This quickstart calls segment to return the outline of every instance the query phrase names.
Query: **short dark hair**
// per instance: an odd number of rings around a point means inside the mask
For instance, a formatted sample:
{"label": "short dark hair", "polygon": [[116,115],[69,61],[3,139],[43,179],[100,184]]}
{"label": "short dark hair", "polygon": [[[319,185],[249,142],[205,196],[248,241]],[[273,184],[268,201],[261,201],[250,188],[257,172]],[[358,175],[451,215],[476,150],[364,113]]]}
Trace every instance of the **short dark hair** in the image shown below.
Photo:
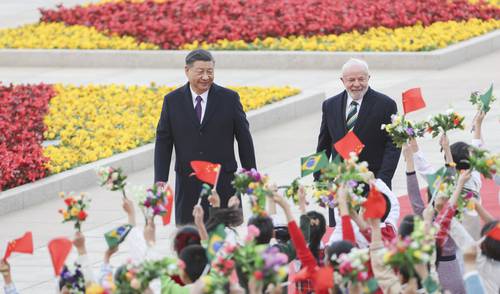
{"label": "short dark hair", "polygon": [[210,215],[205,225],[208,232],[215,230],[219,224],[223,224],[227,227],[236,227],[240,225],[244,222],[243,217],[243,213],[241,209],[237,207],[229,207],[227,208],[211,208],[209,211]]}
{"label": "short dark hair", "polygon": [[186,56],[185,60],[186,66],[192,66],[194,62],[199,61],[211,61],[215,63],[215,61],[212,55],[209,51],[202,49],[197,49],[192,51]]}
{"label": "short dark hair", "polygon": [[335,266],[337,265],[337,262],[331,260],[332,256],[335,255],[338,257],[342,254],[347,254],[355,247],[353,243],[349,241],[345,240],[341,240],[331,243],[328,247],[327,245],[325,254],[328,261],[330,263]]}
{"label": "short dark hair", "polygon": [[416,215],[410,214],[404,217],[401,222],[398,230],[400,237],[404,238],[411,235],[413,233],[414,227],[414,222]]}
{"label": "short dark hair", "polygon": [[456,169],[459,170],[466,170],[470,168],[470,166],[468,162],[470,155],[470,151],[471,147],[469,144],[460,141],[450,145],[450,149],[452,156],[453,160],[456,164]]}
{"label": "short dark hair", "polygon": [[200,245],[189,245],[182,250],[179,257],[185,264],[185,272],[189,278],[193,283],[202,275],[208,263],[207,255],[206,251],[204,247]]}
{"label": "short dark hair", "polygon": [[174,249],[178,256],[182,250],[186,247],[190,245],[197,245],[201,244],[201,239],[198,231],[196,227],[189,225],[188,225],[178,229],[175,235],[174,240]]}
{"label": "short dark hair", "polygon": [[[500,241],[494,239],[488,236],[487,236],[481,244],[481,248],[482,254],[483,254],[487,257],[492,259],[496,261],[500,261]],[[496,227],[499,222],[498,220],[494,220],[484,225],[481,231],[481,236],[483,236],[488,233],[493,229]]]}
{"label": "short dark hair", "polygon": [[256,237],[255,241],[256,239],[257,244],[268,244],[273,236],[274,228],[273,223],[271,218],[267,216],[253,216],[248,220],[248,225],[253,225],[257,227],[261,233]]}

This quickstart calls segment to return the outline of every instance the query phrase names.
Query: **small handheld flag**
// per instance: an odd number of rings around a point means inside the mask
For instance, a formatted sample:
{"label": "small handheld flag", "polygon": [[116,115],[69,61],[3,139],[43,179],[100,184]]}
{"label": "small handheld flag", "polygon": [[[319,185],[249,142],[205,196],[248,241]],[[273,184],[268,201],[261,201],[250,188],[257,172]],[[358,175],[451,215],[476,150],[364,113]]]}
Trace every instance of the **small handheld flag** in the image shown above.
{"label": "small handheld flag", "polygon": [[301,158],[301,176],[304,177],[310,174],[318,171],[323,168],[327,166],[328,162],[328,159],[324,150],[320,152],[304,157]]}
{"label": "small handheld flag", "polygon": [[498,223],[494,228],[489,231],[486,235],[491,238],[495,240],[500,241],[500,223]]}
{"label": "small handheld flag", "polygon": [[350,152],[354,152],[358,155],[359,155],[365,146],[359,139],[353,131],[349,131],[345,136],[334,144],[334,147],[337,152],[342,156],[342,158],[346,159],[350,158]]}
{"label": "small handheld flag", "polygon": [[66,238],[62,237],[54,239],[49,242],[48,247],[50,253],[53,266],[55,275],[58,277],[67,257],[70,252],[72,248],[72,242]]}
{"label": "small handheld flag", "polygon": [[28,231],[23,236],[8,243],[5,254],[3,260],[7,260],[13,252],[23,253],[28,254],[33,254],[33,244],[32,233]]}
{"label": "small handheld flag", "polygon": [[166,212],[162,217],[162,222],[164,226],[170,224],[173,206],[173,203],[174,199],[172,190],[170,186],[166,186],[166,195],[165,199],[167,203],[165,205]]}
{"label": "small handheld flag", "polygon": [[380,219],[385,215],[386,209],[386,200],[382,194],[382,193],[377,190],[375,186],[371,186],[368,194],[367,199],[363,204],[365,209],[364,216],[365,219],[371,218],[375,218]]}
{"label": "small handheld flag", "polygon": [[127,224],[118,227],[104,234],[105,240],[109,248],[113,248],[117,246],[124,241],[126,237],[130,231],[132,227],[131,225]]}
{"label": "small handheld flag", "polygon": [[426,105],[421,93],[421,89],[419,88],[412,88],[402,93],[402,102],[405,115],[406,114],[426,107]]}
{"label": "small handheld flag", "polygon": [[490,103],[492,99],[493,93],[493,84],[492,84],[486,93],[482,95],[480,95],[480,99],[482,103],[483,107],[482,111],[487,112],[490,110]]}
{"label": "small handheld flag", "polygon": [[191,161],[191,166],[194,171],[191,175],[195,175],[198,179],[202,181],[215,186],[217,182],[221,168],[221,164],[213,163],[205,161]]}
{"label": "small handheld flag", "polygon": [[216,256],[216,254],[220,248],[222,248],[226,234],[225,229],[224,231],[225,226],[223,224],[219,224],[214,230],[209,233],[209,239],[207,251],[208,259],[211,260]]}

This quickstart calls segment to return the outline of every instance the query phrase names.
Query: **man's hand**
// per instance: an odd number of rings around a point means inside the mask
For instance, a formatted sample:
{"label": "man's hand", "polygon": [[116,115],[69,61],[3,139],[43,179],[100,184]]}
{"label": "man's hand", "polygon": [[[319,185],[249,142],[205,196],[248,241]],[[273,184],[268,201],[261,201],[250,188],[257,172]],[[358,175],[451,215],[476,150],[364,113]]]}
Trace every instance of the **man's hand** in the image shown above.
{"label": "man's hand", "polygon": [[220,207],[220,197],[215,188],[211,190],[213,191],[212,192],[211,194],[208,198],[208,201],[212,207],[216,208]]}
{"label": "man's hand", "polygon": [[150,247],[154,245],[156,241],[155,231],[155,227],[154,218],[152,217],[150,217],[146,219],[146,222],[144,230],[144,237],[147,243]]}
{"label": "man's hand", "polygon": [[75,237],[73,241],[73,244],[77,250],[78,254],[81,256],[86,254],[87,253],[85,243],[85,239],[84,235],[80,232],[76,232],[75,235]]}

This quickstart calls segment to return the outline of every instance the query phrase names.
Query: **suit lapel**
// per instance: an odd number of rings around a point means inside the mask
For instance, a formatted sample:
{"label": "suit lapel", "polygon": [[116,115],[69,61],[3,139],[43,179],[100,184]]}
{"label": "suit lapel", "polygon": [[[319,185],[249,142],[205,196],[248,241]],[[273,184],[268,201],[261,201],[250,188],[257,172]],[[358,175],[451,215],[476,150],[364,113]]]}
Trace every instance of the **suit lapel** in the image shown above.
{"label": "suit lapel", "polygon": [[335,115],[337,118],[336,124],[341,126],[341,130],[343,130],[342,136],[346,134],[347,133],[346,124],[346,118],[345,114],[347,99],[347,93],[345,90],[342,97],[343,98],[339,100],[340,106],[336,106],[337,112]]}
{"label": "suit lapel", "polygon": [[214,113],[217,108],[218,103],[220,102],[216,94],[217,91],[219,86],[213,83],[209,91],[208,96],[207,106],[200,128],[203,128],[207,123],[207,122],[211,117]]}
{"label": "suit lapel", "polygon": [[372,108],[375,102],[371,94],[371,89],[370,87],[364,96],[363,99],[358,115],[354,128],[355,133],[359,135],[360,134],[362,129],[366,126],[366,122]]}
{"label": "suit lapel", "polygon": [[200,124],[197,117],[196,113],[194,109],[193,100],[189,84],[188,82],[184,87],[185,87],[184,91],[184,95],[183,104],[188,117],[191,122],[198,128],[200,127]]}

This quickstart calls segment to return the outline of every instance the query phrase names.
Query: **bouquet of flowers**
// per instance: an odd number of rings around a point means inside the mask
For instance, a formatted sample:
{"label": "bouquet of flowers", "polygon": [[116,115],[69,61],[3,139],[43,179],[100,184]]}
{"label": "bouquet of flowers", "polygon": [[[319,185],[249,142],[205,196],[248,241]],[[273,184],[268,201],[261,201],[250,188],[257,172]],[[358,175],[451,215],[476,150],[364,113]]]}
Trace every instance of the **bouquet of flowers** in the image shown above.
{"label": "bouquet of flowers", "polygon": [[317,182],[315,187],[314,188],[313,195],[318,205],[322,207],[334,209],[336,204],[335,199],[336,192],[338,188],[336,184],[332,182],[327,184],[323,183]]}
{"label": "bouquet of flowers", "polygon": [[325,206],[331,207],[334,198],[338,188],[338,186],[344,184],[347,189],[349,199],[348,202],[351,209],[358,210],[366,200],[365,195],[365,189],[370,180],[373,179],[373,173],[369,172],[367,162],[362,162],[358,163],[358,158],[355,153],[351,153],[350,158],[345,160],[342,162],[331,162],[322,172],[319,185],[324,192],[325,186],[326,186],[329,193],[320,192],[319,199],[323,202]]}
{"label": "bouquet of flowers", "polygon": [[154,183],[152,187],[145,190],[145,193],[137,193],[136,196],[138,199],[138,204],[144,214],[146,218],[153,217],[158,215],[162,216],[166,214],[167,211],[166,208],[167,201],[166,192],[158,185]]}
{"label": "bouquet of flowers", "polygon": [[121,191],[124,198],[126,198],[125,189],[127,176],[124,175],[121,168],[106,167],[102,167],[98,169],[97,174],[99,178],[99,182],[100,186],[104,186],[111,191]]}
{"label": "bouquet of flowers", "polygon": [[489,111],[491,107],[491,103],[495,101],[497,99],[496,98],[493,94],[493,84],[485,94],[480,94],[480,92],[478,91],[472,92],[469,101],[479,109],[485,112],[485,113]]}
{"label": "bouquet of flowers", "polygon": [[300,185],[298,177],[296,180],[295,178],[292,182],[288,187],[285,192],[285,197],[293,200],[294,203],[297,204],[299,200],[299,198],[298,193]]}
{"label": "bouquet of flowers", "polygon": [[66,205],[66,209],[59,209],[59,213],[63,215],[63,223],[70,222],[75,222],[74,227],[79,233],[81,230],[81,225],[86,219],[88,215],[86,211],[90,203],[90,199],[86,198],[84,193],[82,193],[78,196],[74,195],[69,192],[67,196],[63,191],[59,195],[64,201]]}
{"label": "bouquet of flowers", "polygon": [[255,242],[255,237],[259,235],[260,231],[255,226],[251,225],[248,229],[248,234],[245,240],[245,244],[237,248],[234,253],[234,258],[239,272],[247,282],[252,276],[257,283],[263,283],[267,285],[271,283],[276,284],[284,280],[287,274],[286,267],[288,263],[288,259],[287,255],[280,253],[278,248],[274,247],[269,247],[263,244],[257,245]]}
{"label": "bouquet of flowers", "polygon": [[416,275],[414,264],[426,263],[430,261],[435,249],[435,243],[434,239],[435,229],[431,227],[430,231],[425,231],[425,224],[423,220],[415,216],[414,223],[414,229],[411,235],[406,237],[403,239],[394,239],[390,245],[388,251],[383,255],[384,263],[394,268],[405,268],[411,277]]}
{"label": "bouquet of flowers", "polygon": [[139,265],[134,265],[129,262],[118,269],[115,276],[116,288],[116,293],[131,294],[139,294],[144,292],[148,288],[151,281],[162,276],[168,275],[171,276],[179,273],[179,268],[184,267],[182,261],[172,258],[168,258],[160,259],[162,260],[146,261]]}
{"label": "bouquet of flowers", "polygon": [[468,161],[471,168],[477,171],[487,178],[492,178],[500,168],[500,155],[491,154],[487,151],[483,149],[476,148],[472,148]]}
{"label": "bouquet of flowers", "polygon": [[415,123],[411,121],[406,119],[404,115],[399,115],[395,114],[391,116],[391,124],[382,124],[381,129],[386,131],[392,139],[393,143],[400,148],[412,138],[422,137],[425,133],[425,127],[423,123]]}
{"label": "bouquet of flowers", "polygon": [[228,243],[224,243],[224,247],[220,249],[211,264],[211,270],[209,274],[202,277],[205,285],[204,289],[204,293],[208,293],[221,294],[227,293],[229,286],[229,277],[235,268],[235,263],[233,259],[234,252],[236,248],[233,244]]}
{"label": "bouquet of flowers", "polygon": [[257,170],[253,169],[250,170],[242,169],[235,173],[235,177],[232,183],[236,190],[237,195],[248,194],[250,197],[252,212],[257,215],[266,215],[266,197],[272,196],[272,191],[267,188],[268,179],[267,175],[261,175]]}
{"label": "bouquet of flowers", "polygon": [[74,268],[70,268],[65,265],[62,270],[60,276],[60,284],[68,290],[68,293],[75,294],[86,294],[85,280],[82,272],[81,271],[81,267],[78,263],[74,263]]}
{"label": "bouquet of flowers", "polygon": [[453,111],[453,109],[448,109],[445,114],[440,113],[433,116],[429,117],[428,121],[425,124],[427,128],[427,132],[431,133],[433,138],[437,136],[441,133],[445,133],[450,130],[459,129],[463,130],[465,128],[464,123],[464,116],[459,115],[458,113]]}
{"label": "bouquet of flowers", "polygon": [[369,249],[367,248],[362,249],[354,248],[347,254],[341,254],[340,256],[332,255],[332,262],[338,265],[334,268],[338,269],[334,273],[334,278],[336,283],[345,285],[346,287],[350,284],[357,284],[359,283],[363,285],[364,293],[373,293],[379,288],[376,279],[369,277]]}

